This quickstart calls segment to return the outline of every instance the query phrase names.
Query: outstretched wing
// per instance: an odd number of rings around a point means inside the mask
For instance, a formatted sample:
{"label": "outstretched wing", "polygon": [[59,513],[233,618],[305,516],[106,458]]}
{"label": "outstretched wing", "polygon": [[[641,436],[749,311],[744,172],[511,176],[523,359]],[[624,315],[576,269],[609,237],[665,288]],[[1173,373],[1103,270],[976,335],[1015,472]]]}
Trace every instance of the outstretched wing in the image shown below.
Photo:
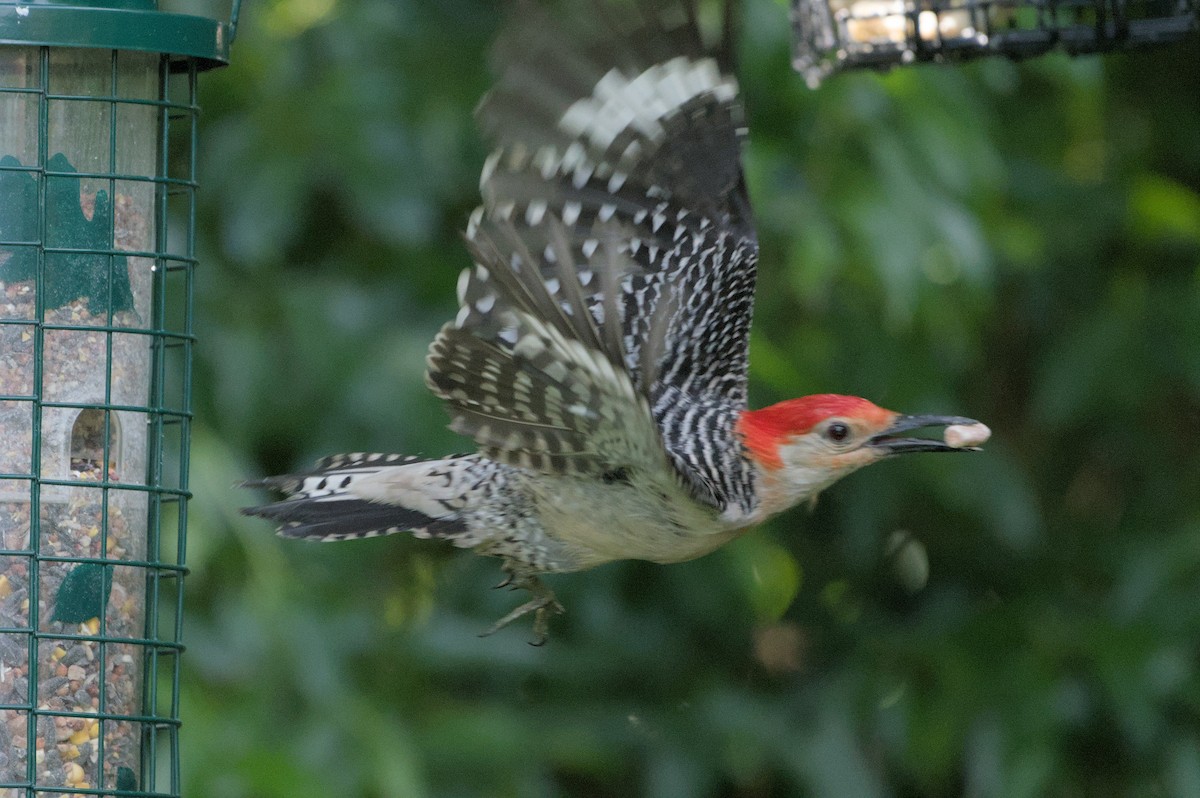
{"label": "outstretched wing", "polygon": [[[494,281],[498,269],[544,301],[527,313],[543,325],[556,308],[571,319],[563,333],[580,337],[578,307],[583,307],[617,373],[646,404],[667,457],[698,499],[724,509],[742,477],[733,426],[746,404],[747,345],[758,251],[739,157],[744,124],[735,81],[704,48],[695,9],[688,3],[586,3],[569,4],[578,13],[553,16],[526,8],[495,48],[499,79],[478,110],[481,128],[498,145],[481,174],[482,205],[473,216],[466,235],[478,262]],[[469,323],[458,328],[511,354],[514,350],[488,326]],[[474,428],[477,441],[493,452],[506,449]],[[528,371],[528,359],[512,358],[516,372]],[[520,305],[519,290],[508,290],[504,298]],[[437,391],[439,379],[431,364],[431,379]]]}
{"label": "outstretched wing", "polygon": [[[577,267],[559,223],[550,216],[554,276],[547,278],[538,273],[539,264],[527,251],[518,262],[501,256],[502,247],[523,249],[517,230],[505,225],[490,226],[470,242],[476,265],[462,273],[459,286],[460,312],[437,335],[427,357],[427,383],[452,411],[452,429],[472,437],[490,459],[551,473],[610,477],[648,470],[664,473],[670,468],[647,400],[623,365],[623,342],[614,327],[598,323],[589,309],[580,273],[592,273],[597,280],[626,271],[616,233],[606,233],[583,269]],[[599,292],[603,307],[613,311],[617,291]],[[666,324],[652,325],[651,337],[662,338]]]}

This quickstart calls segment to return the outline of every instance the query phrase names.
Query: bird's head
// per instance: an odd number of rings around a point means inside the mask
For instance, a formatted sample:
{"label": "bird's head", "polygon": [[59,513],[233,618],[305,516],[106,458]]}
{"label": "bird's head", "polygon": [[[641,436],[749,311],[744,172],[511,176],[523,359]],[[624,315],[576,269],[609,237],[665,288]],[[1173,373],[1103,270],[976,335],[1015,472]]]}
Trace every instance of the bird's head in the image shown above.
{"label": "bird's head", "polygon": [[[757,462],[764,479],[766,514],[770,514],[815,497],[823,489],[853,471],[893,455],[920,452],[973,451],[988,438],[989,432],[983,424],[968,418],[937,415],[906,415],[879,407],[863,398],[833,394],[823,394],[797,398],[743,414],[738,428],[750,456]],[[911,433],[928,428],[943,428],[941,437],[918,437]]]}

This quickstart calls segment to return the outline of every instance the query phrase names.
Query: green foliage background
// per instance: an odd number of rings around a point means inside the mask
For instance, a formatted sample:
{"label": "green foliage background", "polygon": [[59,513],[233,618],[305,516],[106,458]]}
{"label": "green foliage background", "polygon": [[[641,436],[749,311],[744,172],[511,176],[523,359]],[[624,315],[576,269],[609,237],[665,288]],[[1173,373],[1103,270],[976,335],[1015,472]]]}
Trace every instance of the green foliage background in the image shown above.
{"label": "green foliage background", "polygon": [[751,126],[748,173],[761,227],[763,268],[753,344],[753,397],[758,405],[806,392],[852,392],[905,412],[958,412],[988,421],[996,435],[983,455],[905,458],[874,467],[835,486],[812,512],[794,511],[710,557],[670,568],[632,562],[550,580],[568,608],[546,648],[528,647],[528,628],[476,637],[520,597],[487,588],[500,577],[494,562],[402,537],[326,546],[283,542],[235,509],[258,498],[229,488],[245,476],[300,468],[325,453],[366,449],[435,454],[464,449],[421,381],[424,347],[452,308],[454,278],[469,261],[456,236],[477,199],[476,179],[486,151],[472,128],[471,110],[488,83],[484,52],[501,19],[490,0],[256,0],[247,4],[231,67],[204,76],[195,424],[184,679],[183,790],[190,798],[330,796],[1015,796],[1200,795],[1200,105],[1200,44],[1101,59],[1057,58],[841,76],[814,93],[790,70],[785,6],[776,1],[746,0],[742,76]]}

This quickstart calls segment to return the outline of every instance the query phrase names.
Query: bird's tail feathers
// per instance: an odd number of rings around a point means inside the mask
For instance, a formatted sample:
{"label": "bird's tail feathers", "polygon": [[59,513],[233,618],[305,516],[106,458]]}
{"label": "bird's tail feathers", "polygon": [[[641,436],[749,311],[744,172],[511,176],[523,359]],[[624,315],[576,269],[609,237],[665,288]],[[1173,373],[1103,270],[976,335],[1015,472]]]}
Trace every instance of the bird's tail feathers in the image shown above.
{"label": "bird's tail feathers", "polygon": [[241,486],[264,488],[284,493],[286,498],[277,502],[242,509],[242,514],[264,518],[276,522],[280,536],[321,541],[335,541],[367,538],[407,531],[418,537],[457,538],[467,531],[461,512],[463,503],[461,492],[453,489],[456,480],[443,478],[454,473],[462,457],[430,459],[392,454],[356,453],[333,455],[318,462],[311,472],[274,476],[246,482]]}

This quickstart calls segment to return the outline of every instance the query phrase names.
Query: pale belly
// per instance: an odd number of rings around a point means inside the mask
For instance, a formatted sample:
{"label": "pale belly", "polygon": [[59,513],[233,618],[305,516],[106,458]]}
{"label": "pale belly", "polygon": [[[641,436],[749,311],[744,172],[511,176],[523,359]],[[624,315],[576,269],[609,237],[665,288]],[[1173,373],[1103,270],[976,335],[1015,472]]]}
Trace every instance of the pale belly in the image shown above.
{"label": "pale belly", "polygon": [[589,568],[613,560],[636,559],[662,563],[680,562],[707,554],[740,534],[746,527],[730,525],[713,509],[699,505],[675,483],[636,488],[626,483],[598,486],[592,481],[563,478],[547,482],[534,498],[538,517],[546,537],[563,545],[575,561],[575,569]]}

